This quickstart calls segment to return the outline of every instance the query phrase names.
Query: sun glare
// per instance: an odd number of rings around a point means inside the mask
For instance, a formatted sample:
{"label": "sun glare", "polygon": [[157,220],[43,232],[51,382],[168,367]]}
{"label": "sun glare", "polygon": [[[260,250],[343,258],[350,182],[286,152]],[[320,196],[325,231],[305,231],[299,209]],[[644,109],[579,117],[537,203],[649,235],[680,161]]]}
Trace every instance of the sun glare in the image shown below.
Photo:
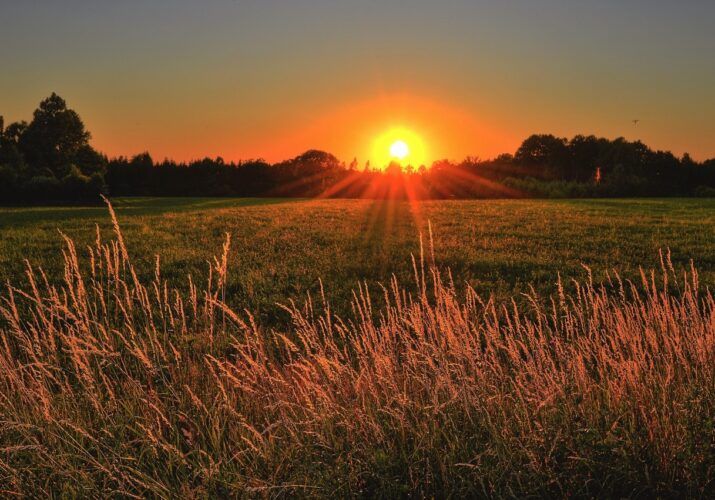
{"label": "sun glare", "polygon": [[391,144],[390,149],[390,155],[394,158],[400,160],[404,160],[409,154],[409,145],[402,140],[398,140]]}
{"label": "sun glare", "polygon": [[400,127],[395,127],[380,135],[374,140],[373,148],[371,158],[375,160],[374,168],[386,168],[390,163],[397,162],[403,166],[410,165],[416,168],[428,162],[426,151],[425,144],[421,137],[411,130]]}

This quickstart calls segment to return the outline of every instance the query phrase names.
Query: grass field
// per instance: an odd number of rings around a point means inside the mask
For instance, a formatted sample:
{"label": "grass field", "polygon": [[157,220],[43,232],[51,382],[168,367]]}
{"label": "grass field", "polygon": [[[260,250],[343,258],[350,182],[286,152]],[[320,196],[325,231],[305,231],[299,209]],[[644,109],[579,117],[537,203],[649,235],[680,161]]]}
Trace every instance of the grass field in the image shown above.
{"label": "grass field", "polygon": [[[712,497],[715,493],[715,305],[713,301],[715,200],[429,202],[418,206],[362,201],[116,199],[118,222],[103,208],[36,208],[0,210],[0,273],[15,284],[0,292],[0,496],[82,498],[329,497]],[[434,262],[429,244],[420,253],[419,232],[429,241],[428,220],[434,229]],[[23,274],[25,257],[49,270]]]}
{"label": "grass field", "polygon": [[[184,281],[188,273],[197,278],[206,275],[208,261],[219,252],[226,232],[232,235],[226,301],[233,306],[251,310],[264,326],[284,326],[289,316],[275,304],[293,299],[301,303],[308,293],[317,294],[321,278],[337,312],[347,312],[352,290],[363,280],[371,284],[388,282],[393,272],[405,285],[413,272],[409,254],[418,254],[420,232],[427,238],[428,221],[432,223],[438,265],[451,269],[458,287],[468,283],[481,293],[506,298],[527,291],[529,283],[545,294],[554,293],[558,272],[565,281],[585,276],[581,263],[590,266],[598,277],[615,268],[628,277],[638,277],[638,267],[660,267],[658,249],[670,249],[675,266],[686,266],[692,258],[700,270],[704,285],[715,284],[715,199],[636,200],[491,201],[438,201],[421,203],[417,214],[408,203],[347,200],[213,199],[114,199],[127,245],[141,276],[153,276],[156,255],[160,253],[163,276],[173,282]],[[111,234],[111,224],[105,207],[87,208],[40,208],[0,209],[0,280],[22,282],[26,259],[45,268],[50,276],[58,277],[63,269],[57,256],[64,245],[58,230],[75,240],[80,251],[95,240],[95,224],[106,238]]]}

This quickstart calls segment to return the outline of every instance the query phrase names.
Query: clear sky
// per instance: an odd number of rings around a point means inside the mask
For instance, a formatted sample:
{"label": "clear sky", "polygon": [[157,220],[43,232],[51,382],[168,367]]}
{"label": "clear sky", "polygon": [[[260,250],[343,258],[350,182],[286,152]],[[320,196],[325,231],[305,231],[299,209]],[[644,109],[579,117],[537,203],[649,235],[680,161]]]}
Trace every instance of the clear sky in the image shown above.
{"label": "clear sky", "polygon": [[655,148],[690,153],[699,160],[715,157],[715,1],[711,0],[468,0],[146,0],[0,0],[0,112],[7,121],[27,119],[41,99],[55,90],[83,117],[97,148],[111,155],[130,155],[147,150],[156,158],[170,157],[180,160],[219,155],[229,160],[261,157],[273,162],[312,148],[325,149],[346,160],[378,160],[381,136],[404,131],[422,145],[422,159],[485,157],[515,150],[521,140],[533,132],[570,136],[581,133],[641,140]]}

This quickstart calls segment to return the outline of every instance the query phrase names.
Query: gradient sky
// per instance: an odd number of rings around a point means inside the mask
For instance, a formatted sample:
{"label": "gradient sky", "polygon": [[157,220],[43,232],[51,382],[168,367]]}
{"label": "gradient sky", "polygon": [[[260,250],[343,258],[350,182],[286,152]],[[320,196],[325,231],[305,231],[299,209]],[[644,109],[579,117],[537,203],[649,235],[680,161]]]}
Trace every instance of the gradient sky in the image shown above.
{"label": "gradient sky", "polygon": [[715,156],[715,0],[498,0],[400,0],[157,0],[140,2],[133,0],[0,0],[0,113],[9,121],[28,119],[40,100],[55,90],[81,115],[92,134],[94,146],[110,155],[130,155],[147,150],[156,158],[190,159],[218,155],[230,160],[262,157],[272,162],[294,156],[309,148],[327,149],[346,161],[376,159],[375,140],[397,126],[408,130],[423,140],[427,162],[440,158],[461,159],[468,155],[487,157],[514,151],[522,139],[534,132],[570,136],[581,133],[641,140],[655,148],[689,153],[700,160]]}

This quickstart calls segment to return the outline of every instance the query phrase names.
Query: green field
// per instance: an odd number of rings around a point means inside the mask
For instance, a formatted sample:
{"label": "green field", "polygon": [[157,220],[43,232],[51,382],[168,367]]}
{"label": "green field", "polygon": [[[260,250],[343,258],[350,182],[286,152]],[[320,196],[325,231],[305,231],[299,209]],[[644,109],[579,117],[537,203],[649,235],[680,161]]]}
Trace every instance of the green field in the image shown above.
{"label": "green field", "polygon": [[[449,201],[418,204],[340,200],[116,199],[118,233],[107,208],[21,208],[0,210],[0,274],[14,284],[0,293],[0,496],[80,498],[336,498],[713,497],[715,491],[715,300],[708,288],[715,284],[715,200]],[[432,224],[436,265],[419,263],[420,233],[427,242]],[[581,265],[592,267],[596,283],[613,267],[636,284],[623,282],[612,272],[608,286],[599,287]],[[24,275],[24,258],[48,270],[48,284],[38,270]],[[58,230],[77,242],[77,255],[64,243]],[[229,254],[223,252],[226,231],[233,236]],[[641,280],[639,266],[657,271]],[[411,254],[417,255],[417,279],[413,276]],[[156,275],[156,255],[161,255],[161,273]],[[321,278],[330,307],[321,299]]]}
{"label": "green field", "polygon": [[[687,266],[693,258],[705,286],[715,284],[715,199],[496,201],[426,201],[414,207],[405,202],[350,200],[222,199],[185,198],[181,199],[139,198],[113,200],[133,262],[145,276],[154,276],[154,256],[160,254],[163,277],[179,286],[188,276],[205,277],[209,260],[220,253],[225,232],[232,234],[227,301],[232,306],[253,311],[264,326],[284,325],[288,316],[276,305],[292,299],[302,303],[308,293],[317,294],[321,278],[336,311],[346,313],[352,292],[360,281],[386,283],[394,272],[405,286],[412,278],[411,254],[418,254],[420,232],[428,240],[428,221],[432,224],[437,265],[451,269],[458,286],[469,283],[481,294],[507,298],[526,291],[531,283],[543,294],[553,294],[558,272],[565,279],[584,277],[582,263],[591,267],[598,278],[612,268],[629,277],[638,277],[638,267],[660,268],[658,249],[670,249],[675,266]],[[55,278],[63,271],[58,256],[63,244],[59,230],[75,240],[80,249],[94,241],[96,224],[105,238],[111,237],[111,223],[105,206],[89,208],[0,208],[0,280],[22,284],[26,260],[43,267]]]}

